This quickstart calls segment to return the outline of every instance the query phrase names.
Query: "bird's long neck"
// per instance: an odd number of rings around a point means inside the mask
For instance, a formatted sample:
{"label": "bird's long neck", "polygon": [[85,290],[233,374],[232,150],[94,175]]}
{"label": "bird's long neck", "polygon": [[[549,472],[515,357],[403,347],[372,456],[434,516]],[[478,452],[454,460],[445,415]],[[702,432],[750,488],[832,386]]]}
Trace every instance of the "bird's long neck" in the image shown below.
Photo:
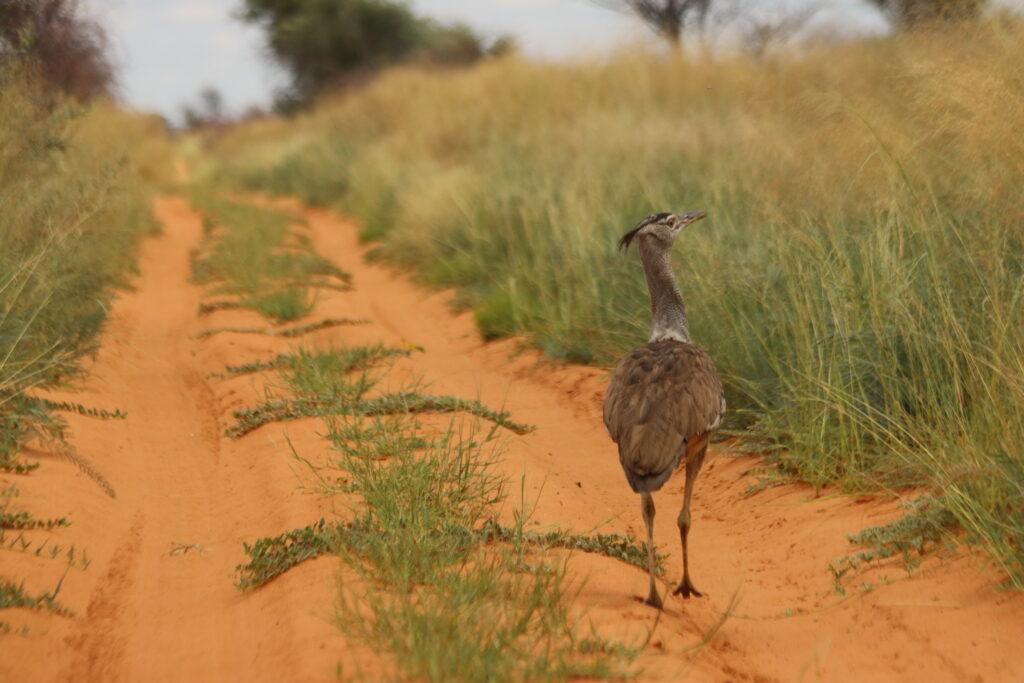
{"label": "bird's long neck", "polygon": [[651,342],[669,339],[686,342],[691,341],[684,302],[672,271],[669,247],[649,238],[640,240],[639,250],[651,299],[652,313]]}

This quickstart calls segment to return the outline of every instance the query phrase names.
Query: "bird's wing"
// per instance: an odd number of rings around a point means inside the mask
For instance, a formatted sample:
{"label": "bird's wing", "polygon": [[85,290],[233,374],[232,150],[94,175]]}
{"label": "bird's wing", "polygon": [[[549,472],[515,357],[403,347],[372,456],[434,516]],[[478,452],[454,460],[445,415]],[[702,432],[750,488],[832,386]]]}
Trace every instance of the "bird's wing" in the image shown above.
{"label": "bird's wing", "polygon": [[651,476],[676,468],[687,440],[717,428],[724,410],[721,384],[713,363],[706,353],[694,345],[672,341],[654,342],[632,352],[616,368],[604,403],[604,420],[610,435],[618,445],[623,466],[639,476]]}

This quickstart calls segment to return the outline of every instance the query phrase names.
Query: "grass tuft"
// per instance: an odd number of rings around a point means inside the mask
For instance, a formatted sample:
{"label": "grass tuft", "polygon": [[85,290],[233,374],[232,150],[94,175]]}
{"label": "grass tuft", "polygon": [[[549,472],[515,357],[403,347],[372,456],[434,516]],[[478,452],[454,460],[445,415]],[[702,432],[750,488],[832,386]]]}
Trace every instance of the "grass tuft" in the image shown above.
{"label": "grass tuft", "polygon": [[[336,551],[344,543],[354,543],[351,539],[343,540],[344,536],[356,537],[373,531],[347,523],[327,524],[322,518],[318,523],[283,533],[279,536],[261,538],[251,545],[243,544],[250,561],[236,567],[239,577],[236,583],[241,590],[248,590],[263,586],[302,562]],[[478,529],[471,531],[475,542],[484,544],[497,543],[510,544],[517,547],[526,545],[541,549],[561,548],[602,555],[647,570],[645,546],[622,534],[578,534],[563,530],[540,533],[526,532],[521,529],[501,525],[495,518],[490,518]],[[666,556],[658,555],[658,574],[663,573],[662,563]],[[376,452],[397,453],[393,448],[379,447]],[[358,491],[357,485],[347,487],[346,492]],[[428,444],[416,442],[413,447],[424,448]]]}
{"label": "grass tuft", "polygon": [[316,254],[309,239],[294,230],[295,217],[284,211],[219,197],[207,192],[196,192],[192,200],[204,215],[206,242],[203,251],[193,256],[193,279],[200,284],[218,284],[221,291],[237,296],[236,300],[210,302],[200,306],[200,315],[232,308],[250,308],[269,320],[280,323],[298,320],[312,312],[314,304],[311,288],[326,287],[343,290],[350,288],[351,276]]}
{"label": "grass tuft", "polygon": [[273,399],[254,407],[235,410],[233,414],[237,422],[225,430],[225,434],[232,438],[239,438],[269,423],[289,421],[305,418],[350,415],[373,416],[426,413],[466,413],[486,419],[517,434],[526,434],[533,430],[533,426],[513,421],[507,412],[494,410],[475,400],[467,400],[449,396],[426,395],[415,392],[401,392],[351,400],[347,397],[336,397],[325,400],[305,398],[295,399]]}
{"label": "grass tuft", "polygon": [[[590,535],[573,533],[565,530],[557,530],[540,533],[524,531],[521,527],[505,527],[492,518],[480,532],[485,541],[493,541],[516,544],[527,544],[543,548],[558,548],[579,551],[606,556],[647,571],[647,553],[645,544],[638,543],[630,537],[619,534],[598,534]],[[666,556],[659,554],[656,557],[658,574],[665,573],[662,564]]]}
{"label": "grass tuft", "polygon": [[0,529],[0,549],[51,560],[63,560],[69,568],[75,568],[85,571],[92,563],[86,551],[78,548],[74,544],[67,546],[57,543],[52,543],[49,539],[45,539],[40,542],[26,537],[22,530],[16,535],[9,534],[6,530]]}
{"label": "grass tuft", "polygon": [[56,600],[62,586],[59,582],[52,592],[31,596],[25,592],[23,584],[17,584],[4,577],[0,577],[0,609],[14,609],[18,608],[34,610],[44,610],[56,615],[68,617],[74,616],[73,612],[64,607]]}
{"label": "grass tuft", "polygon": [[280,354],[270,361],[261,361],[235,366],[227,365],[224,375],[235,376],[288,368],[295,369],[304,364],[314,364],[320,366],[330,366],[333,372],[343,374],[368,369],[383,361],[398,357],[407,357],[411,355],[411,350],[390,348],[382,345],[373,346],[341,347],[315,352],[301,350],[296,354]]}
{"label": "grass tuft", "polygon": [[70,521],[65,517],[46,519],[39,519],[24,511],[10,512],[4,511],[0,511],[0,529],[9,530],[33,530],[40,529],[48,531],[57,528],[70,526]]}
{"label": "grass tuft", "polygon": [[346,375],[354,370],[368,367],[381,360],[402,353],[378,347],[334,348],[314,353],[301,349],[296,354],[277,359],[286,381],[297,398],[272,398],[257,406],[234,410],[236,422],[224,432],[232,438],[239,438],[269,423],[313,417],[408,415],[422,413],[467,413],[490,421],[517,434],[526,434],[534,427],[513,421],[507,412],[494,410],[475,400],[467,400],[449,396],[431,395],[413,391],[368,395],[376,383],[365,373],[353,380]]}
{"label": "grass tuft", "polygon": [[300,563],[328,552],[331,546],[329,539],[335,532],[327,526],[325,520],[321,520],[315,524],[283,533],[276,537],[259,539],[253,544],[244,544],[245,553],[250,557],[248,562],[236,568],[239,576],[236,584],[240,590],[250,590],[263,585]]}
{"label": "grass tuft", "polygon": [[127,419],[127,414],[119,409],[112,411],[101,409],[93,408],[72,402],[58,402],[40,399],[41,403],[46,409],[51,411],[72,412],[82,416],[103,420],[120,419]]}
{"label": "grass tuft", "polygon": [[287,287],[268,293],[244,298],[241,302],[244,306],[254,309],[266,318],[273,320],[278,323],[293,321],[306,316],[313,310],[314,305],[312,299],[306,290],[294,287]]}
{"label": "grass tuft", "polygon": [[12,485],[0,491],[0,530],[35,530],[40,529],[49,531],[58,528],[70,526],[70,521],[65,517],[46,519],[39,519],[25,511],[11,510],[12,500],[20,495],[17,487]]}
{"label": "grass tuft", "polygon": [[852,544],[866,547],[865,549],[839,559],[830,565],[837,588],[841,588],[841,580],[848,574],[869,563],[890,558],[898,555],[902,557],[904,566],[909,573],[919,565],[921,558],[944,542],[949,543],[954,539],[952,535],[957,527],[957,518],[949,510],[945,503],[930,495],[924,495],[906,504],[907,514],[891,523],[867,528],[848,537]]}
{"label": "grass tuft", "polygon": [[218,301],[205,302],[201,303],[198,311],[200,316],[208,315],[219,311],[240,309],[246,306],[241,300],[216,300]]}

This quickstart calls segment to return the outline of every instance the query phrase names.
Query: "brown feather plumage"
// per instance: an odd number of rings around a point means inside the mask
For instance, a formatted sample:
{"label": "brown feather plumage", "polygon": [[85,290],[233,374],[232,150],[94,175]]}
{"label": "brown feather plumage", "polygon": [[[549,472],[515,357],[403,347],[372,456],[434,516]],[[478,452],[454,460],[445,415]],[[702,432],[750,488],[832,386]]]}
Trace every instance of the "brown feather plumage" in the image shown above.
{"label": "brown feather plumage", "polygon": [[694,344],[672,340],[663,340],[650,343],[631,352],[616,367],[604,402],[604,421],[611,437],[618,445],[620,461],[633,490],[639,492],[658,490],[681,464],[688,445],[718,427],[725,409],[721,382],[713,361],[705,351]]}

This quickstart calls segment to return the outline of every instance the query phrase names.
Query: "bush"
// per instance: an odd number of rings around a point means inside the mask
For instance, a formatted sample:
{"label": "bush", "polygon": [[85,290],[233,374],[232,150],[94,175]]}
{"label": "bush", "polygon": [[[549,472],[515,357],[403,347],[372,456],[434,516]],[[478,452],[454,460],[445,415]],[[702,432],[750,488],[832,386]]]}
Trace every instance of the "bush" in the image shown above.
{"label": "bush", "polygon": [[28,59],[37,67],[40,75],[50,87],[83,100],[113,93],[114,71],[106,51],[106,37],[101,27],[83,14],[76,0],[5,0],[0,12],[0,64],[15,59]]}
{"label": "bush", "polygon": [[269,47],[276,58],[292,75],[293,90],[283,94],[280,105],[289,110],[300,107],[328,88],[352,83],[364,79],[381,67],[407,60],[420,59],[439,64],[465,64],[481,59],[486,51],[483,41],[464,25],[445,25],[417,16],[405,3],[386,0],[245,0],[240,16],[245,21],[261,25],[265,30]]}

